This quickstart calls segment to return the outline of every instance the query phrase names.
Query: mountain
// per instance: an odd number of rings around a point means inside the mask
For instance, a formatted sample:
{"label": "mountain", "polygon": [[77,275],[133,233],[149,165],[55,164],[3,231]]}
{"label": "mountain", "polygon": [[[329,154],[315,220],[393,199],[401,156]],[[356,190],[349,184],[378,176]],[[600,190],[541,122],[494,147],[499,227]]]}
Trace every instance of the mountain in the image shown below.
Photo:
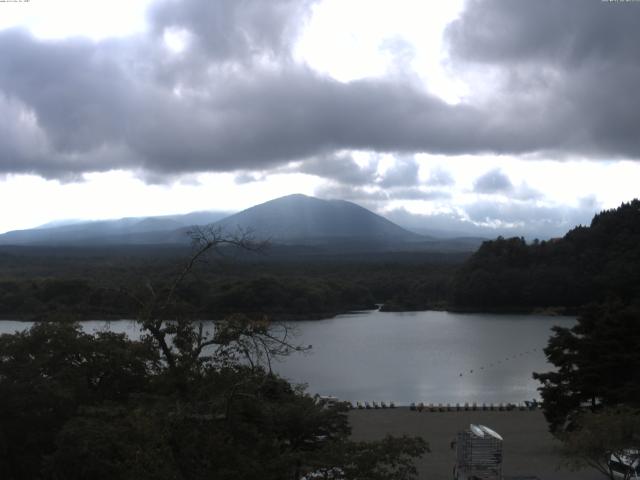
{"label": "mountain", "polygon": [[422,241],[428,239],[404,229],[384,218],[362,207],[350,202],[339,200],[324,200],[299,194],[295,194],[272,200],[245,210],[219,221],[215,225],[230,233],[240,230],[250,230],[257,237],[270,239],[273,243],[284,244],[322,244],[340,242],[356,242],[360,241],[368,243],[393,244]]}
{"label": "mountain", "polygon": [[171,245],[187,244],[189,240],[188,231],[197,225],[212,225],[230,235],[249,230],[256,239],[268,239],[273,246],[271,250],[286,255],[300,253],[310,254],[407,251],[471,252],[480,244],[480,240],[468,238],[449,239],[435,238],[418,234],[405,229],[387,219],[351,202],[339,200],[325,200],[298,194],[275,199],[255,206],[229,216],[219,212],[196,212],[184,215],[179,215],[85,222],[72,221],[54,225],[48,224],[35,229],[12,231],[0,236],[0,245],[66,246]]}

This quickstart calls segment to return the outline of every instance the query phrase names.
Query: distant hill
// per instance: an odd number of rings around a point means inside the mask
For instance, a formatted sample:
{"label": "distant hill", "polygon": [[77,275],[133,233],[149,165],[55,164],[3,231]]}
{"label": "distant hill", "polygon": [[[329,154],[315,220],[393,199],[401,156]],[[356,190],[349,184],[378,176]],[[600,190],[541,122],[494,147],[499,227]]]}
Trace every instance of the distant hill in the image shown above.
{"label": "distant hill", "polygon": [[473,238],[437,239],[406,230],[385,218],[353,203],[340,200],[327,200],[296,194],[275,199],[231,215],[215,212],[196,212],[191,214],[88,222],[72,222],[61,225],[47,225],[34,229],[9,232],[0,236],[0,245],[61,246],[171,245],[187,244],[189,240],[188,232],[194,225],[212,225],[231,235],[241,231],[250,231],[255,238],[270,240],[281,256],[301,251],[318,254],[335,254],[361,252],[431,251],[438,252],[471,252],[481,244],[481,239]]}
{"label": "distant hill", "polygon": [[226,217],[229,213],[221,212],[193,212],[189,214],[152,217],[135,217],[113,220],[91,221],[73,221],[69,223],[59,222],[44,225],[33,229],[19,230],[13,231],[0,235],[0,245],[119,245],[179,243],[184,241],[177,232],[188,226],[212,223]]}
{"label": "distant hill", "polygon": [[484,309],[524,309],[559,306],[574,309],[593,301],[614,300],[629,302],[640,298],[640,200],[636,199],[615,209],[604,211],[595,215],[589,226],[580,226],[571,230],[562,238],[528,244],[521,238],[499,239],[483,243],[476,253],[470,257],[457,274],[453,286],[453,301],[458,306]]}

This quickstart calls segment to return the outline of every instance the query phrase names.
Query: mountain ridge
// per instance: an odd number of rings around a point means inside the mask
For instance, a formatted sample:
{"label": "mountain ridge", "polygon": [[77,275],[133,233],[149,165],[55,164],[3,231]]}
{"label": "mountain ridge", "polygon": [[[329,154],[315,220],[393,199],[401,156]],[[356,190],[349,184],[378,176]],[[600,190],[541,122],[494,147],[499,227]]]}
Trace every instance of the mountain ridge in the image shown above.
{"label": "mountain ridge", "polygon": [[253,236],[281,246],[306,246],[319,247],[333,251],[353,252],[358,251],[400,251],[415,250],[473,251],[482,240],[456,239],[442,239],[425,236],[401,227],[388,219],[354,203],[343,200],[326,200],[300,194],[293,194],[267,201],[233,214],[225,214],[221,212],[193,212],[188,214],[151,217],[127,217],[122,219],[67,223],[63,225],[13,231],[0,235],[0,245],[62,246],[109,245],[186,245],[190,240],[188,232],[196,226],[211,225],[227,234],[234,234],[240,231],[250,231]]}

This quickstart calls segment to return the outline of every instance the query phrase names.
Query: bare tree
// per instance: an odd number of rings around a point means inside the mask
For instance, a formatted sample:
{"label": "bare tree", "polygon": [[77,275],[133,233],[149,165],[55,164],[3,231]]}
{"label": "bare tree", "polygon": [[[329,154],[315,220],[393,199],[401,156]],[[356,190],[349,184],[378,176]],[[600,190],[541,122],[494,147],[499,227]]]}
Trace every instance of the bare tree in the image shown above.
{"label": "bare tree", "polygon": [[158,348],[170,371],[184,377],[201,373],[203,368],[211,368],[216,365],[227,365],[238,362],[245,362],[253,368],[265,367],[271,372],[272,359],[277,356],[287,355],[295,351],[304,351],[310,348],[293,345],[289,327],[284,324],[275,324],[266,317],[253,318],[242,314],[237,314],[206,324],[190,315],[181,307],[177,294],[180,287],[194,271],[195,267],[204,262],[210,254],[220,256],[229,250],[251,252],[264,252],[269,242],[256,240],[251,231],[239,230],[236,234],[230,235],[220,228],[211,227],[196,227],[188,233],[192,240],[193,250],[181,269],[169,283],[163,287],[154,286],[151,281],[147,282],[145,299],[131,295],[139,306],[138,320],[148,339]]}

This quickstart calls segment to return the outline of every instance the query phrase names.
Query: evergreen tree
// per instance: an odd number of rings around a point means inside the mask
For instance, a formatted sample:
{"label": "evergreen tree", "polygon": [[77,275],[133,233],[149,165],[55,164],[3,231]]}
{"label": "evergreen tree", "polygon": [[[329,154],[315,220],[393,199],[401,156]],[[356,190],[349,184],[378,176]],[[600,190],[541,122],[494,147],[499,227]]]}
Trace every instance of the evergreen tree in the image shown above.
{"label": "evergreen tree", "polygon": [[534,378],[542,383],[540,390],[544,403],[544,411],[552,432],[560,432],[574,428],[579,414],[586,410],[595,411],[606,406],[626,405],[632,407],[640,407],[640,385],[638,381],[640,369],[640,309],[636,306],[624,306],[615,303],[589,307],[572,328],[554,327],[554,334],[545,350],[549,362],[556,366],[556,371],[544,373],[534,373]]}

